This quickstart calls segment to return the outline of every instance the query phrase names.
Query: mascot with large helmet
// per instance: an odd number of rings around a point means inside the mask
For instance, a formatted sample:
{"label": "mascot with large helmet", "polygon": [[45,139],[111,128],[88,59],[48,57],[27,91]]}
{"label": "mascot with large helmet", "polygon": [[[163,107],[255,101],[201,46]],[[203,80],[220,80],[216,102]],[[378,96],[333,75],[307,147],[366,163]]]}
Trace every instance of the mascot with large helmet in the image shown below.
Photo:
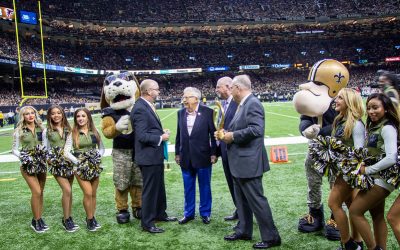
{"label": "mascot with large helmet", "polygon": [[128,199],[129,193],[131,198],[132,213],[135,218],[140,219],[141,215],[142,178],[141,171],[134,161],[134,134],[130,118],[130,114],[135,102],[140,96],[139,84],[134,75],[129,72],[124,72],[119,74],[109,74],[105,79],[102,92],[100,105],[102,109],[102,120],[101,129],[105,137],[113,140],[112,158],[113,162],[113,180],[115,188],[115,199],[117,211],[116,218],[118,223],[123,224],[129,222],[130,218]]}
{"label": "mascot with large helmet", "polygon": [[[334,119],[337,114],[333,107],[335,97],[342,88],[346,87],[349,81],[349,73],[346,67],[341,63],[332,59],[324,59],[313,65],[308,76],[308,82],[300,85],[300,90],[295,95],[293,101],[296,111],[301,114],[299,129],[302,135],[311,140],[316,138],[319,135],[326,136],[330,136],[332,132],[332,124]],[[322,177],[314,167],[314,163],[310,158],[308,152],[305,163],[305,168],[308,187],[308,193],[307,202],[310,212],[299,220],[298,229],[301,232],[307,233],[319,231],[324,228],[324,213],[322,201]],[[332,214],[325,226],[325,235],[328,240],[340,240],[340,235]],[[332,178],[329,181],[332,186],[335,180]]]}

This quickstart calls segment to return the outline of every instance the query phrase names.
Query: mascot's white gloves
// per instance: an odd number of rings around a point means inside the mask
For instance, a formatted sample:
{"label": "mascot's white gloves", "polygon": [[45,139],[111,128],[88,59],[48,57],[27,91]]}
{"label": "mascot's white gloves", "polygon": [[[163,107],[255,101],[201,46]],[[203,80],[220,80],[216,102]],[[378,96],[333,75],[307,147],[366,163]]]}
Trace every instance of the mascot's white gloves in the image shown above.
{"label": "mascot's white gloves", "polygon": [[308,139],[315,139],[319,133],[320,129],[320,125],[316,124],[314,124],[310,126],[303,131],[303,135]]}
{"label": "mascot's white gloves", "polygon": [[124,131],[128,130],[128,129],[130,122],[130,116],[128,115],[123,115],[125,116],[121,116],[121,117],[118,121],[115,126],[117,131],[121,132],[122,133]]}

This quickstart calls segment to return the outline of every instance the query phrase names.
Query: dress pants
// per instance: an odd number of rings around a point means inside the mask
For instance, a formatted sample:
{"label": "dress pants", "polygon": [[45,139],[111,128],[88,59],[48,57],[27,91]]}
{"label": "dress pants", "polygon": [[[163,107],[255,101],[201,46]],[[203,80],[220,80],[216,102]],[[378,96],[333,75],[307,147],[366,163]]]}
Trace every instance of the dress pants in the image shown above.
{"label": "dress pants", "polygon": [[200,195],[200,201],[199,210],[200,216],[210,216],[211,214],[212,201],[211,188],[211,179],[212,167],[210,167],[194,169],[195,168],[186,169],[181,167],[184,187],[184,217],[195,217],[196,187],[196,176],[198,176],[199,189]]}
{"label": "dress pants", "polygon": [[279,238],[279,234],[273,220],[272,213],[267,199],[264,195],[262,183],[262,176],[258,177],[252,178],[238,178],[234,177],[234,190],[236,198],[236,205],[240,223],[236,229],[236,234],[241,235],[252,236],[253,230],[253,213],[255,215],[259,228],[262,241],[274,241]]}
{"label": "dress pants", "polygon": [[162,219],[167,217],[166,210],[167,207],[166,202],[166,196],[164,178],[164,164],[159,165],[139,166],[141,170],[143,179],[142,200],[142,208],[141,212],[142,214],[141,223],[142,227],[146,228],[155,227],[154,220]]}

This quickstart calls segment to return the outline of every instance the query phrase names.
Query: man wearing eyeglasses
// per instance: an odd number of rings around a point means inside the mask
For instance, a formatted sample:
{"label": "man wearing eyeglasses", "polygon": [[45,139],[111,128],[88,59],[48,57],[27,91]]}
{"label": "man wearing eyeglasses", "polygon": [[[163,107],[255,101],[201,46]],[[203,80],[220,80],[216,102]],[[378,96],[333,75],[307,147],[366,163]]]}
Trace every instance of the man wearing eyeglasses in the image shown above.
{"label": "man wearing eyeglasses", "polygon": [[198,179],[200,197],[199,214],[204,224],[209,224],[210,220],[212,203],[211,188],[211,182],[212,164],[216,163],[217,159],[216,154],[216,142],[214,138],[215,127],[213,121],[213,110],[205,106],[199,104],[201,97],[201,92],[196,88],[192,87],[188,87],[184,89],[182,101],[185,108],[178,111],[178,120],[175,150],[175,160],[177,164],[181,166],[184,188],[184,217],[179,220],[179,224],[185,224],[195,218],[196,175]]}
{"label": "man wearing eyeglasses", "polygon": [[264,249],[281,245],[281,239],[278,231],[274,223],[271,210],[268,201],[264,195],[262,181],[263,173],[269,171],[269,166],[268,157],[265,149],[264,142],[265,115],[263,106],[260,102],[252,93],[250,78],[246,75],[239,75],[234,78],[232,84],[232,94],[233,98],[239,105],[236,113],[229,126],[228,131],[224,131],[224,136],[222,140],[227,144],[230,168],[233,178],[235,197],[239,222],[233,234],[225,236],[224,239],[228,241],[245,240],[251,240],[253,232],[253,213],[258,223],[261,237],[261,241],[253,245],[253,248],[260,249]]}
{"label": "man wearing eyeglasses", "polygon": [[178,218],[168,216],[166,212],[167,205],[164,178],[164,158],[163,143],[169,139],[169,133],[164,133],[161,122],[155,111],[154,103],[160,92],[158,84],[155,80],[147,79],[140,83],[141,96],[137,101],[131,113],[131,119],[135,129],[135,161],[139,166],[141,170],[143,179],[142,202],[142,212],[141,225],[144,230],[151,233],[161,233],[165,230],[155,226],[155,221],[176,221]]}

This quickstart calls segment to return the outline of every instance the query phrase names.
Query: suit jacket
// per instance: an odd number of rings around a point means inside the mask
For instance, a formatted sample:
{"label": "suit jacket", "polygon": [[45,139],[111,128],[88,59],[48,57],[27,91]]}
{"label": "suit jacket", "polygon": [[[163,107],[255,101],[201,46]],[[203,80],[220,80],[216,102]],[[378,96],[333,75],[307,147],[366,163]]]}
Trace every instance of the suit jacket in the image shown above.
{"label": "suit jacket", "polygon": [[184,108],[178,111],[178,119],[176,140],[175,149],[175,154],[180,156],[180,166],[187,169],[190,165],[194,168],[202,168],[211,166],[211,155],[216,155],[216,142],[214,137],[215,127],[213,121],[213,110],[205,106],[199,105],[197,115],[192,130],[191,135],[189,135],[187,127],[187,110]]}
{"label": "suit jacket", "polygon": [[139,165],[156,165],[163,164],[164,159],[163,146],[163,142],[158,146],[160,141],[160,137],[163,133],[163,129],[160,121],[158,117],[153,111],[149,104],[140,97],[135,104],[131,112],[131,120],[134,127],[135,139],[135,162]]}
{"label": "suit jacket", "polygon": [[229,126],[229,131],[232,131],[234,136],[234,142],[227,145],[228,149],[228,156],[231,173],[235,178],[252,178],[262,176],[264,172],[269,171],[269,163],[267,154],[264,145],[264,138],[265,118],[264,109],[260,101],[252,94],[251,94],[239,108]]}
{"label": "suit jacket", "polygon": [[[238,104],[232,99],[225,114],[224,127],[225,130],[229,130],[229,126],[236,112]],[[221,141],[219,146],[220,150],[220,154],[224,162],[227,158],[227,146],[225,142]]]}

